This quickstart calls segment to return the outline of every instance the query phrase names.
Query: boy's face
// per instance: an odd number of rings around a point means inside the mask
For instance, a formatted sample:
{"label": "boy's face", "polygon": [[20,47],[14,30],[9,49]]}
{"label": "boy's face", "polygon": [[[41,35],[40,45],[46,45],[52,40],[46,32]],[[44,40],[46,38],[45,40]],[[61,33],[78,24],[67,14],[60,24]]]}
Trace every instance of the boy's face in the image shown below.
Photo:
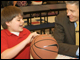
{"label": "boy's face", "polygon": [[67,9],[67,15],[68,15],[71,22],[79,21],[79,9],[77,5],[73,4],[68,4],[66,5]]}
{"label": "boy's face", "polygon": [[6,22],[7,26],[8,26],[8,30],[11,32],[18,32],[23,31],[23,26],[24,22],[22,16],[20,14],[18,17],[17,15],[14,19],[13,17],[13,20],[9,22]]}

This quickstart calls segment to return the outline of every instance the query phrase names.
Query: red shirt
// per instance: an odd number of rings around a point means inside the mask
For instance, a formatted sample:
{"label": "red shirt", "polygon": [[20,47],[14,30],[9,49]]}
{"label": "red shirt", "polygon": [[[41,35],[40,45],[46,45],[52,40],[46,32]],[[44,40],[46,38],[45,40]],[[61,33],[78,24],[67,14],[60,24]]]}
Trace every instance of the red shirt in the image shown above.
{"label": "red shirt", "polygon": [[[11,48],[19,43],[28,37],[31,32],[25,28],[24,27],[22,32],[20,32],[19,36],[12,34],[14,33],[8,32],[10,31],[6,29],[2,30],[1,31],[1,53],[5,50]],[[25,48],[14,58],[12,59],[30,59],[30,44],[31,43],[27,44]]]}

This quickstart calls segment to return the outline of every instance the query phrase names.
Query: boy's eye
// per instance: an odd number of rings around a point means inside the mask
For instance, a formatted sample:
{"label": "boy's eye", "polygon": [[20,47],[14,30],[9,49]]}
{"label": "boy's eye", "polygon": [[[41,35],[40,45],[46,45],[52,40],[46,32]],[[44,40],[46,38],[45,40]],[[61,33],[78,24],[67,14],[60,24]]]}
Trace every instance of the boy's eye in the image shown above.
{"label": "boy's eye", "polygon": [[19,21],[21,20],[16,20]]}

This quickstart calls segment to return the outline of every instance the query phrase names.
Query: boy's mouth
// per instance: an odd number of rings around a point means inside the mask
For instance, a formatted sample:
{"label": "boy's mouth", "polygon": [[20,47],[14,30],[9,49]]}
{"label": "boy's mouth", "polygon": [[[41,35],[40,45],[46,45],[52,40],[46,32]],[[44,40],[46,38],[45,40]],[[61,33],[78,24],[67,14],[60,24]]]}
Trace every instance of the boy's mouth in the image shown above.
{"label": "boy's mouth", "polygon": [[21,27],[23,27],[23,25],[18,25]]}

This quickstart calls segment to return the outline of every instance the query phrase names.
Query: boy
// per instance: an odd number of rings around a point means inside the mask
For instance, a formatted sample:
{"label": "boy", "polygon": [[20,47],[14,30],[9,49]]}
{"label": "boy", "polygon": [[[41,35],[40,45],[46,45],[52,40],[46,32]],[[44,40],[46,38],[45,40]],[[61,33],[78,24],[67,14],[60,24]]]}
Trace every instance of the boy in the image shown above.
{"label": "boy", "polygon": [[1,30],[1,59],[30,59],[30,43],[35,36],[40,35],[35,32],[31,33],[30,31],[25,28],[23,28],[24,21],[23,20],[22,16],[22,12],[18,7],[14,6],[8,6],[4,8],[1,13],[1,21],[2,27],[5,29]]}

